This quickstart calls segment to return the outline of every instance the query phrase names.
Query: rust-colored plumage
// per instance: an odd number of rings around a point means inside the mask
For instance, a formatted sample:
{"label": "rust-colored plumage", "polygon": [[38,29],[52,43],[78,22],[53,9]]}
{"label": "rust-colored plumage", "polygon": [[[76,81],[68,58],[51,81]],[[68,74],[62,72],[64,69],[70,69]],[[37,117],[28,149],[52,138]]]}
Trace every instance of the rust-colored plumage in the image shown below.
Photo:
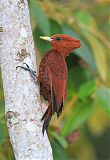
{"label": "rust-colored plumage", "polygon": [[43,121],[44,119],[43,129],[42,131],[44,135],[44,131],[47,130],[49,123],[53,114],[54,114],[56,111],[58,118],[61,113],[64,105],[65,97],[66,99],[67,81],[68,74],[67,71],[67,66],[65,61],[65,57],[73,50],[80,47],[80,41],[67,35],[63,34],[59,34],[49,37],[39,37],[45,40],[48,40],[52,46],[52,49],[46,53],[42,59],[40,64],[39,71],[38,79],[40,83],[40,94],[43,95],[44,99],[48,101],[48,107],[42,118]]}

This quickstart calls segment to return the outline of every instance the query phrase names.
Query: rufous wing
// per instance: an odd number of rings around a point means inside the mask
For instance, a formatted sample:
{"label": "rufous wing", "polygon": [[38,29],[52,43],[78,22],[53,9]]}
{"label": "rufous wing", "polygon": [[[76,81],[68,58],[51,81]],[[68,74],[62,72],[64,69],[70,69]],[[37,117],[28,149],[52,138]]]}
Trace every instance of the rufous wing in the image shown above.
{"label": "rufous wing", "polygon": [[67,69],[65,60],[61,61],[63,62],[61,64],[60,58],[52,55],[54,57],[48,57],[51,59],[48,59],[46,69],[47,67],[46,73],[47,71],[46,75],[47,73],[47,79],[49,82],[51,90],[51,94],[52,108],[52,113],[54,114],[56,111],[58,117],[62,111],[62,110],[66,96],[67,82]]}

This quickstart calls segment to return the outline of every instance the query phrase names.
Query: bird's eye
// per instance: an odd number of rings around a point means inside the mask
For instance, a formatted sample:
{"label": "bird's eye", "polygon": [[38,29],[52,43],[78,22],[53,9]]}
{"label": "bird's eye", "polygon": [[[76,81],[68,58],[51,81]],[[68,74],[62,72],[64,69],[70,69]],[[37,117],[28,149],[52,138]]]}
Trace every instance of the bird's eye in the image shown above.
{"label": "bird's eye", "polygon": [[57,42],[58,41],[61,41],[63,39],[60,37],[56,37]]}

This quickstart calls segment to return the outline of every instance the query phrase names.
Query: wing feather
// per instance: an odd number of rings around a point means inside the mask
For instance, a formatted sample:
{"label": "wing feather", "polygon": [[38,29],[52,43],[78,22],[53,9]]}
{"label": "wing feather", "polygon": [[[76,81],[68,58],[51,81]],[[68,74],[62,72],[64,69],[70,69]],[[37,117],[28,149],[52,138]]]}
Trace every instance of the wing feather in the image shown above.
{"label": "wing feather", "polygon": [[48,56],[46,68],[47,68],[47,74],[48,78],[47,78],[49,82],[51,90],[51,94],[52,106],[52,113],[54,114],[56,112],[58,116],[59,116],[62,111],[63,105],[64,105],[64,101],[66,96],[67,76],[67,70],[66,63],[64,58],[57,54],[57,55],[55,54],[51,54],[53,55]]}

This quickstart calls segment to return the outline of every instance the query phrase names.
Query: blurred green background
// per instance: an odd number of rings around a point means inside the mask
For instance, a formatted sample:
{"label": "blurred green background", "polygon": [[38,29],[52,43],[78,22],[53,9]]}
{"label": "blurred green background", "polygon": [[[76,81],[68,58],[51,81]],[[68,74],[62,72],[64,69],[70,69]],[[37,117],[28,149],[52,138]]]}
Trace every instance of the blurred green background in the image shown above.
{"label": "blurred green background", "polygon": [[[46,42],[39,39],[39,35],[44,35],[49,36],[54,34],[61,33],[67,34],[76,38],[80,39],[82,46],[78,49],[71,53],[66,59],[68,67],[69,72],[68,87],[68,91],[67,98],[63,112],[59,119],[54,116],[50,125],[49,130],[49,137],[53,150],[54,160],[110,160],[110,92],[110,0],[28,0],[30,12],[33,35],[36,49],[37,62],[38,66],[41,58],[46,51],[50,49],[50,45]],[[14,160],[12,149],[9,141],[5,118],[4,113],[4,104],[2,83],[2,79],[0,77],[0,160]]]}

